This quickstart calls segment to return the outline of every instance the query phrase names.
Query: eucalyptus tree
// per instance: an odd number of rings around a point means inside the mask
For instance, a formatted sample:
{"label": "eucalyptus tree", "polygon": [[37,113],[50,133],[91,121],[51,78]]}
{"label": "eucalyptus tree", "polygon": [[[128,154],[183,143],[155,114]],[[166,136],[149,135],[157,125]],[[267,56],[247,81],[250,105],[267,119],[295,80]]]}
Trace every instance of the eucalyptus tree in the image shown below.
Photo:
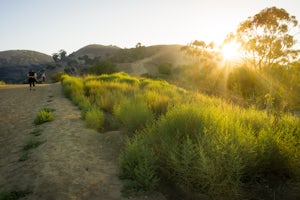
{"label": "eucalyptus tree", "polygon": [[264,9],[257,14],[240,23],[235,34],[229,35],[228,39],[235,39],[237,43],[239,43],[245,59],[250,62],[253,67],[258,68],[269,67],[275,65],[280,65],[282,66],[287,65],[298,59],[299,50],[295,49],[295,45],[297,41],[294,36],[299,29],[298,22],[295,16],[289,14],[285,9],[274,7]]}

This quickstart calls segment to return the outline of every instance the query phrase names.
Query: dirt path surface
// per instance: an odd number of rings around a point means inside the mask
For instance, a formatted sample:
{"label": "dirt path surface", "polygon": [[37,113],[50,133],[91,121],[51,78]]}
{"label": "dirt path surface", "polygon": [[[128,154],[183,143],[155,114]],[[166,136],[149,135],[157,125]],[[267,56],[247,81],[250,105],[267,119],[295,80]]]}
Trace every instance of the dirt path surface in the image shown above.
{"label": "dirt path surface", "polygon": [[[30,91],[28,85],[10,85],[0,86],[0,190],[4,191],[21,190],[28,190],[32,192],[22,199],[29,199],[66,200],[70,199],[105,200],[112,200],[127,199],[121,195],[122,182],[117,178],[118,170],[118,159],[119,151],[124,139],[123,135],[118,131],[102,133],[86,128],[84,122],[80,118],[80,111],[67,99],[63,96],[60,84],[46,84],[42,85],[38,85],[35,91]],[[39,109],[44,107],[55,109],[53,113],[55,117],[54,121],[35,126],[33,123]],[[42,145],[24,152],[23,148],[29,141],[42,141]],[[149,199],[164,199],[163,195],[156,195],[152,197],[147,196],[130,198],[136,200]],[[36,136],[29,133],[38,130],[42,135]],[[27,158],[22,161],[19,160],[26,153]]]}

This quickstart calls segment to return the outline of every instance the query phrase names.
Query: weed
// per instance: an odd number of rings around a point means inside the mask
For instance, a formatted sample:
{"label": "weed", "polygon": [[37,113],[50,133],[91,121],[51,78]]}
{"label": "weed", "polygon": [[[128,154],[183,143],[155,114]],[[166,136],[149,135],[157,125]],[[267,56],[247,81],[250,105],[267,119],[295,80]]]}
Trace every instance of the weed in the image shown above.
{"label": "weed", "polygon": [[23,147],[24,152],[25,151],[36,148],[45,142],[39,141],[32,140],[28,141]]}
{"label": "weed", "polygon": [[43,130],[41,129],[35,129],[28,134],[30,134],[36,136],[40,136],[41,135]]}
{"label": "weed", "polygon": [[54,109],[48,108],[43,108],[39,110],[37,115],[34,121],[35,126],[36,125],[39,125],[46,122],[52,121],[54,120],[54,116],[52,112],[54,111]]}
{"label": "weed", "polygon": [[99,108],[95,107],[91,107],[85,114],[85,118],[87,126],[87,127],[92,128],[99,130],[103,127],[104,121],[104,114]]}
{"label": "weed", "polygon": [[28,160],[29,156],[29,152],[27,151],[25,152],[21,155],[21,156],[18,161],[21,162]]}
{"label": "weed", "polygon": [[0,200],[17,200],[21,198],[25,197],[33,192],[30,190],[13,190],[11,191],[0,191]]}

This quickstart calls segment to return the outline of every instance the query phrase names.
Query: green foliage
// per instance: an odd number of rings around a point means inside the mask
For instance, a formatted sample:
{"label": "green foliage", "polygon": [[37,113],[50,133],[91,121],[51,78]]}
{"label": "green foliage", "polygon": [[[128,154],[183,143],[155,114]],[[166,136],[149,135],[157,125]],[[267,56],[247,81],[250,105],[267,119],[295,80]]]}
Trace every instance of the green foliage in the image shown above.
{"label": "green foliage", "polygon": [[267,89],[262,87],[265,86],[262,84],[263,80],[260,80],[259,75],[253,70],[246,66],[242,66],[236,68],[229,74],[227,82],[227,87],[235,94],[241,95],[242,97],[246,99],[250,99],[259,96],[264,96],[262,95],[266,93]]}
{"label": "green foliage", "polygon": [[23,146],[23,150],[26,151],[31,149],[36,148],[42,144],[44,143],[40,141],[31,140],[29,141]]}
{"label": "green foliage", "polygon": [[116,72],[116,66],[117,68],[116,64],[113,63],[109,61],[99,61],[99,62],[95,64],[88,68],[88,72],[92,74],[100,75],[101,74],[110,74]]}
{"label": "green foliage", "polygon": [[17,200],[23,198],[32,193],[32,191],[28,190],[14,190],[10,191],[0,191],[0,200]]}
{"label": "green foliage", "polygon": [[34,121],[35,126],[36,125],[39,125],[43,123],[52,121],[54,120],[53,109],[45,108],[43,108],[39,110],[37,115]]}
{"label": "green foliage", "polygon": [[104,117],[104,113],[97,107],[91,107],[85,114],[85,118],[87,126],[87,127],[99,130],[101,130],[101,129],[103,126],[105,118]]}
{"label": "green foliage", "polygon": [[171,75],[172,71],[171,68],[172,70],[172,64],[168,63],[164,63],[162,64],[161,64],[157,66],[158,70],[159,73],[162,74],[167,75]]}
{"label": "green foliage", "polygon": [[63,87],[63,90],[66,96],[71,99],[82,94],[84,94],[84,85],[82,79],[77,77],[71,77],[67,75],[63,75],[61,78],[61,82]]}
{"label": "green foliage", "polygon": [[171,97],[164,93],[162,93],[158,91],[151,91],[146,90],[144,95],[145,97],[145,101],[146,101],[148,105],[156,115],[157,116],[159,116],[166,113],[167,110],[169,105],[172,101]]}
{"label": "green foliage", "polygon": [[65,75],[65,73],[63,72],[58,72],[54,74],[51,76],[51,79],[53,83],[60,82],[63,75]]}
{"label": "green foliage", "polygon": [[21,162],[25,161],[29,159],[29,153],[30,152],[27,151],[23,152],[23,153],[19,159],[18,161]]}
{"label": "green foliage", "polygon": [[30,134],[36,136],[40,136],[41,135],[43,130],[41,129],[35,129],[28,134]]}
{"label": "green foliage", "polygon": [[156,172],[157,170],[156,159],[154,153],[150,149],[144,148],[140,145],[136,139],[132,139],[131,141],[127,139],[126,148],[121,154],[119,160],[120,165],[121,169],[120,174],[120,178],[126,180],[125,183],[123,192],[127,194],[133,193],[146,192],[152,192],[158,187],[159,179]]}
{"label": "green foliage", "polygon": [[5,85],[6,83],[4,81],[0,81],[0,85]]}
{"label": "green foliage", "polygon": [[[144,191],[153,191],[163,180],[171,183],[185,193],[203,193],[213,198],[238,199],[243,198],[243,188],[257,184],[262,188],[270,188],[271,176],[278,176],[284,181],[300,181],[299,143],[300,139],[300,119],[287,115],[274,115],[252,109],[245,109],[226,103],[223,99],[213,98],[197,93],[191,93],[176,87],[164,81],[132,78],[123,73],[109,75],[89,76],[81,79],[67,76],[63,78],[62,83],[72,100],[76,100],[75,96],[82,101],[87,102],[84,116],[97,125],[100,109],[113,113],[115,118],[127,129],[131,137],[127,142],[120,157],[120,177],[125,180],[124,185],[124,192],[128,194]],[[231,78],[237,78],[238,74],[245,75],[245,79],[238,77],[241,83],[251,81],[256,78],[256,74],[243,69],[236,69],[240,71]],[[254,87],[250,84],[246,89],[245,97],[250,98],[251,91]]]}
{"label": "green foliage", "polygon": [[282,177],[293,177],[297,180],[299,176],[299,148],[296,143],[299,142],[300,137],[299,120],[293,117],[283,118],[283,122],[279,124],[274,123],[275,118],[269,118],[265,113],[261,113],[253,110],[244,110],[224,104],[219,106],[214,104],[217,102],[206,102],[206,104],[195,103],[184,105],[176,106],[170,110],[154,124],[150,127],[138,132],[139,136],[134,142],[139,144],[141,148],[148,148],[153,150],[160,164],[160,173],[156,175],[166,180],[171,180],[182,190],[187,193],[196,192],[204,193],[215,198],[224,198],[237,199],[240,197],[243,185],[247,184],[251,184],[259,178],[261,182],[269,179],[268,174],[281,174]]}
{"label": "green foliage", "polygon": [[298,23],[295,17],[289,14],[286,10],[275,7],[270,7],[262,10],[257,14],[249,18],[240,24],[236,32],[235,38],[240,44],[246,55],[245,58],[250,59],[254,67],[260,68],[265,67],[270,67],[275,64],[286,64],[293,60],[298,60],[299,51],[294,49],[293,48],[296,43],[295,37],[289,33],[293,33],[292,29],[297,27]]}
{"label": "green foliage", "polygon": [[133,99],[125,99],[118,105],[114,107],[114,114],[117,119],[127,128],[130,133],[132,133],[139,129],[143,127],[154,120],[154,116],[152,112],[145,102],[139,99],[135,99],[131,98]]}

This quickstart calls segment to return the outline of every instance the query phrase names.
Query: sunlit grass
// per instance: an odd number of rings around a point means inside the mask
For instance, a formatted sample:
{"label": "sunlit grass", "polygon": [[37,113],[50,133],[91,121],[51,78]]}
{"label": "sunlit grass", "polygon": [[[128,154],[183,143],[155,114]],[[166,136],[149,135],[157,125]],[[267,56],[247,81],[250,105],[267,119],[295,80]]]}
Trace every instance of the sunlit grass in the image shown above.
{"label": "sunlit grass", "polygon": [[[300,179],[299,145],[300,135],[300,124],[299,119],[288,115],[275,116],[263,111],[259,111],[252,108],[246,109],[230,104],[219,98],[214,98],[198,93],[186,91],[164,81],[154,80],[144,78],[140,79],[130,77],[122,72],[117,74],[96,76],[89,76],[82,78],[65,77],[62,82],[69,97],[79,105],[84,105],[85,119],[91,123],[91,127],[99,129],[98,125],[103,122],[103,111],[112,114],[130,136],[122,152],[120,159],[121,177],[127,180],[125,186],[126,191],[151,191],[159,185],[160,180],[170,181],[185,193],[202,193],[214,198],[239,199],[243,194],[243,188],[259,181],[261,187],[269,187],[267,183],[271,172],[275,176],[285,177],[285,181],[295,181]],[[95,110],[91,111],[92,106]],[[147,178],[143,175],[147,174]]]}
{"label": "sunlit grass", "polygon": [[52,121],[54,120],[54,116],[52,112],[55,110],[48,108],[43,108],[39,110],[37,115],[35,119],[34,118],[34,123],[35,125],[39,125],[43,123]]}

